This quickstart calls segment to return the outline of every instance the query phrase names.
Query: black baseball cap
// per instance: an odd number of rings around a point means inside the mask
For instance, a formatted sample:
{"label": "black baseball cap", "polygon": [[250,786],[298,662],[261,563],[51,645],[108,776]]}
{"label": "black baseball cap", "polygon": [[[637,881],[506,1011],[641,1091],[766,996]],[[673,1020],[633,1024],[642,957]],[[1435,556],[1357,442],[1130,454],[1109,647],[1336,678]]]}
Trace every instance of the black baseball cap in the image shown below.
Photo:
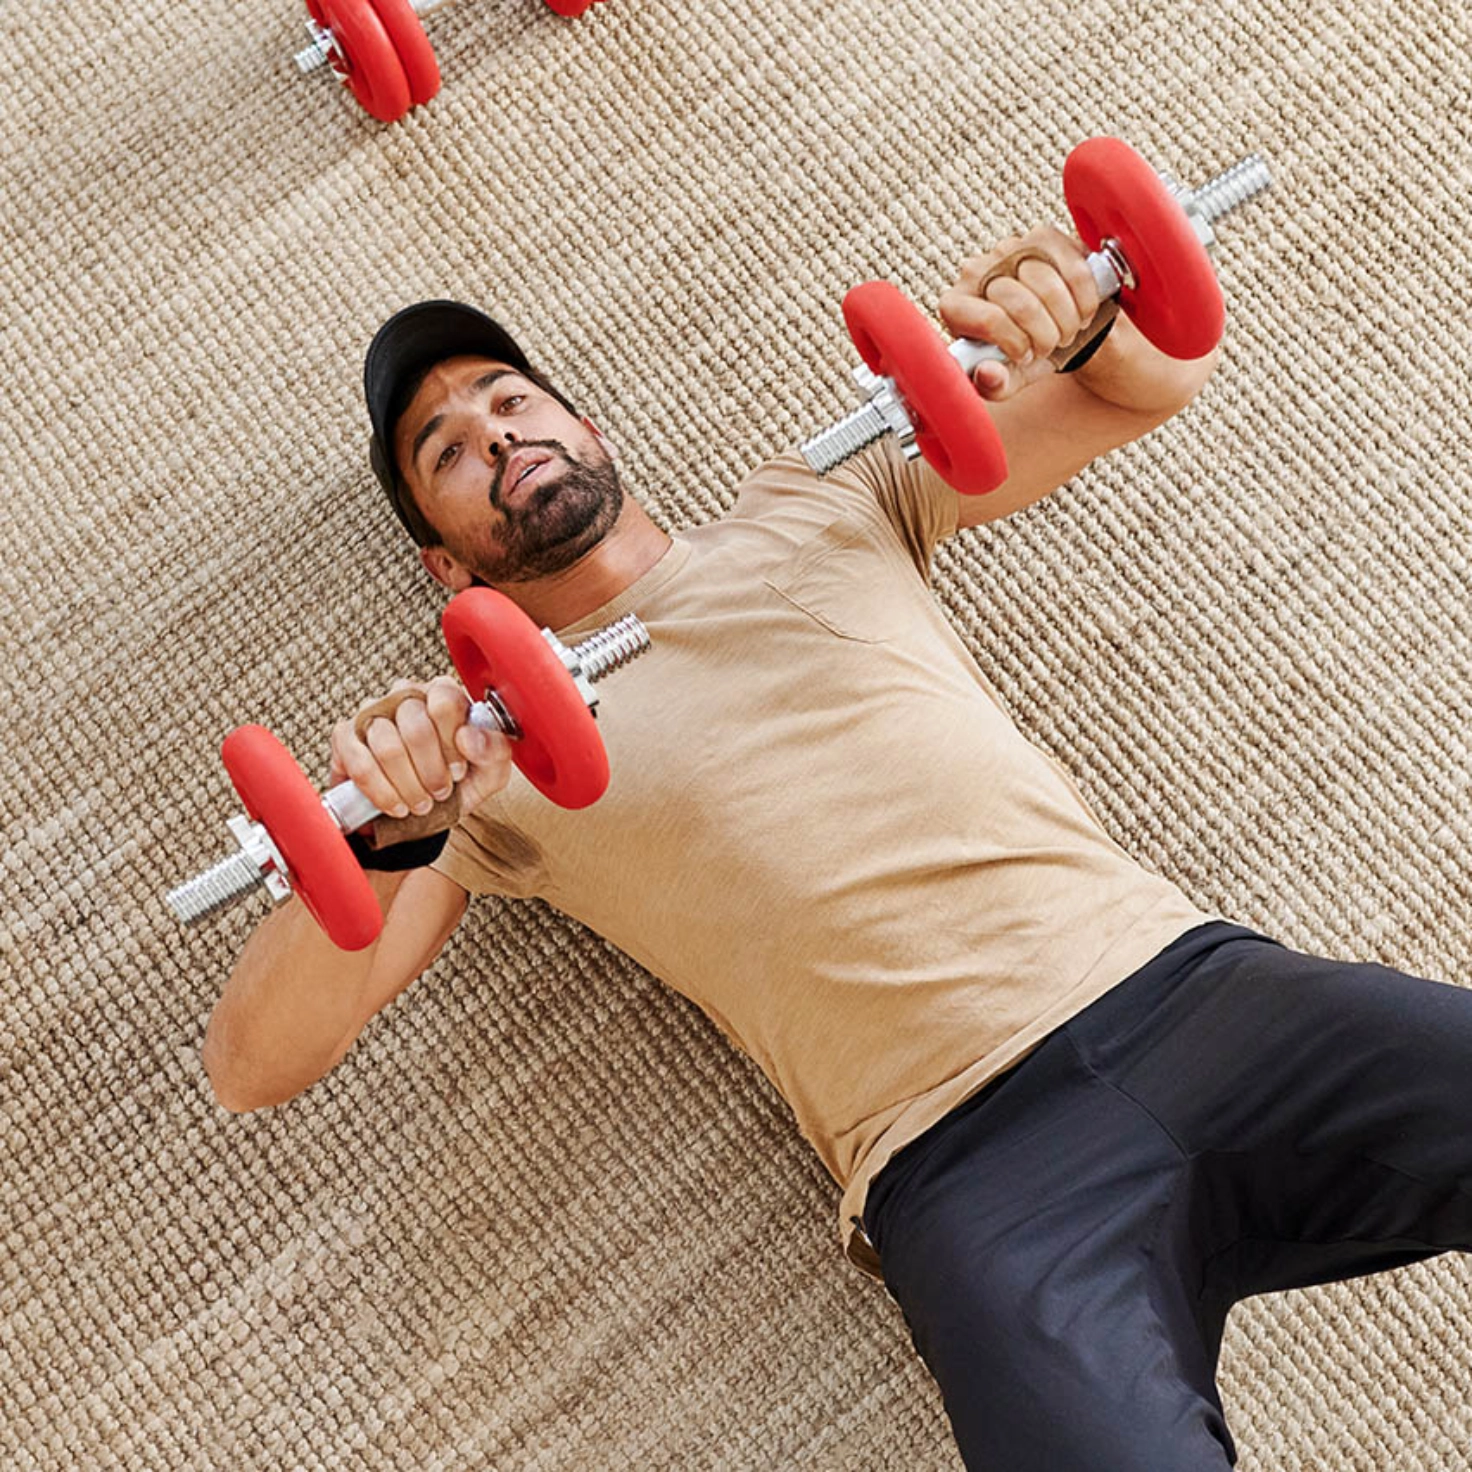
{"label": "black baseball cap", "polygon": [[364,368],[364,391],[371,423],[370,462],[401,523],[412,536],[414,532],[401,504],[404,489],[393,460],[393,433],[397,420],[407,406],[403,393],[412,380],[443,359],[469,355],[491,357],[523,372],[530,370],[530,362],[510,334],[492,318],[474,307],[447,299],[419,302],[396,313],[377,331],[367,351]]}

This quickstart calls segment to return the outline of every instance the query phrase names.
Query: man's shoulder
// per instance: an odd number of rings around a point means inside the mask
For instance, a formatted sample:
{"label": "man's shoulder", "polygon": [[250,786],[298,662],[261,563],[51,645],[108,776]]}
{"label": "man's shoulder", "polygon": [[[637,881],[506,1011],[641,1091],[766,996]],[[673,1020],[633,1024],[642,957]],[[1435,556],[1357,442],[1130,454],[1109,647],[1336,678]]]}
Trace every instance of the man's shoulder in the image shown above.
{"label": "man's shoulder", "polygon": [[877,509],[877,501],[870,487],[852,464],[821,476],[805,462],[798,451],[792,450],[773,456],[756,467],[739,483],[733,504],[719,521],[790,519],[799,523],[825,524],[835,516]]}
{"label": "man's shoulder", "polygon": [[935,544],[956,531],[956,493],[920,462],[910,462],[887,440],[868,447],[823,475],[816,473],[794,449],[763,462],[739,485],[734,504],[722,519],[778,525],[798,535],[821,530],[839,519],[859,521],[881,538],[898,540],[914,563],[925,572]]}

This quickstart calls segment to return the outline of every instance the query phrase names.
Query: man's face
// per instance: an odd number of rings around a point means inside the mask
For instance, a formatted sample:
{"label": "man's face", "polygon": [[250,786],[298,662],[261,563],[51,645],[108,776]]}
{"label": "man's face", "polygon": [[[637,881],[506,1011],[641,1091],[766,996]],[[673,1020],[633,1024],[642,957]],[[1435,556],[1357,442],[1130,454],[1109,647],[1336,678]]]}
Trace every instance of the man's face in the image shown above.
{"label": "man's face", "polygon": [[624,498],[612,455],[598,432],[513,368],[494,359],[455,356],[431,368],[395,427],[393,453],[421,512],[438,533],[444,549],[477,579],[489,584],[524,582],[559,572],[577,561],[606,535],[617,519]]}

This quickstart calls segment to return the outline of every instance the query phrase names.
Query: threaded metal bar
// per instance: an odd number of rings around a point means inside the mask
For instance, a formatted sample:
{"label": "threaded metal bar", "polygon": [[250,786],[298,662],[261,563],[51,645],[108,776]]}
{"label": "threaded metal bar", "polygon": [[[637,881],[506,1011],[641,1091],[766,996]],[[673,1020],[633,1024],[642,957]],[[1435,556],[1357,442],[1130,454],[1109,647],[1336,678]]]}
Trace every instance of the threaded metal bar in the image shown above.
{"label": "threaded metal bar", "polygon": [[315,42],[294,55],[295,62],[302,74],[307,74],[327,64],[328,58],[328,49]]}
{"label": "threaded metal bar", "polygon": [[886,433],[890,427],[881,413],[870,402],[866,402],[837,423],[806,441],[800,448],[800,452],[810,467],[820,474],[824,474]]}
{"label": "threaded metal bar", "polygon": [[1192,207],[1210,223],[1270,186],[1272,181],[1269,169],[1260,155],[1252,154],[1213,179],[1192,193]]}
{"label": "threaded metal bar", "polygon": [[190,923],[217,911],[264,881],[261,867],[249,854],[242,851],[231,855],[200,875],[169,892],[165,899],[179,921]]}
{"label": "threaded metal bar", "polygon": [[641,620],[635,614],[630,614],[572,646],[571,652],[576,658],[584,675],[590,682],[594,682],[631,661],[650,647],[650,637]]}

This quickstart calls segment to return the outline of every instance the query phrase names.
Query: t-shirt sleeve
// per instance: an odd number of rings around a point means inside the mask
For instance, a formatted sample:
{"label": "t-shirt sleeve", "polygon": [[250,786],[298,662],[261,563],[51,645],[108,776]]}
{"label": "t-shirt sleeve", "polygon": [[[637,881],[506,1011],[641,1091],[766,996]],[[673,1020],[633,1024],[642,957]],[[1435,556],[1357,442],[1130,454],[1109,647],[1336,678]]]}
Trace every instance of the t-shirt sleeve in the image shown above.
{"label": "t-shirt sleeve", "polygon": [[874,498],[874,502],[901,541],[921,574],[928,578],[934,548],[958,529],[958,493],[941,479],[923,459],[907,461],[888,435],[849,462],[851,476]]}
{"label": "t-shirt sleeve", "polygon": [[543,861],[539,845],[507,819],[499,797],[493,796],[459,821],[432,867],[472,894],[525,898],[538,894],[543,875]]}

